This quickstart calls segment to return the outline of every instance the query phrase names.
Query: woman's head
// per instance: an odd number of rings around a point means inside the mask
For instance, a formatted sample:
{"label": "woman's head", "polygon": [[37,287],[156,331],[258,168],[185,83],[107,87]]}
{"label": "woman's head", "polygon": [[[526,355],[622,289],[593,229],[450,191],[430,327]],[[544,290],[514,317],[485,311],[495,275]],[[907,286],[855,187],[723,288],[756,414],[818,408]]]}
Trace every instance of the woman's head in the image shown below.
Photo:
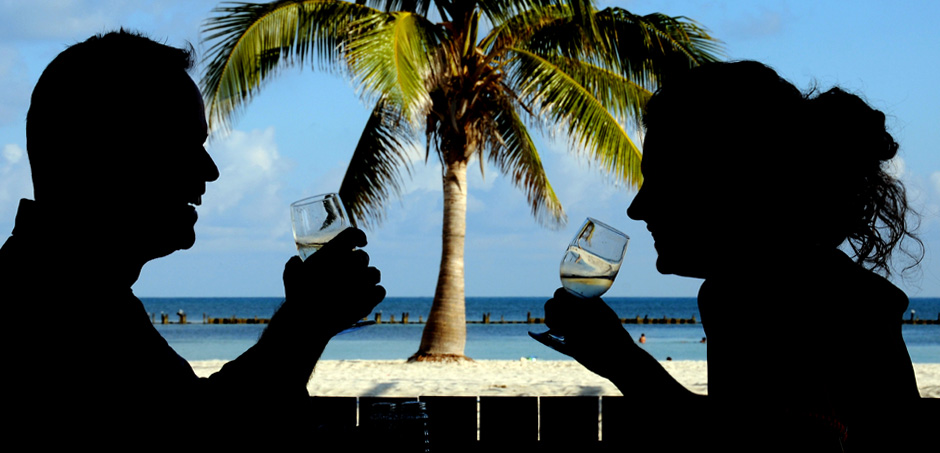
{"label": "woman's head", "polygon": [[849,238],[859,261],[885,271],[891,250],[908,233],[905,221],[906,209],[903,187],[884,170],[884,164],[897,153],[897,145],[885,129],[884,116],[856,96],[836,88],[818,95],[805,95],[767,66],[753,61],[710,64],[698,67],[663,86],[649,101],[644,119],[646,130],[643,164],[644,184],[627,213],[634,219],[646,221],[655,239],[660,272],[702,277],[723,267],[740,265],[743,258],[784,253],[812,247],[837,247]]}

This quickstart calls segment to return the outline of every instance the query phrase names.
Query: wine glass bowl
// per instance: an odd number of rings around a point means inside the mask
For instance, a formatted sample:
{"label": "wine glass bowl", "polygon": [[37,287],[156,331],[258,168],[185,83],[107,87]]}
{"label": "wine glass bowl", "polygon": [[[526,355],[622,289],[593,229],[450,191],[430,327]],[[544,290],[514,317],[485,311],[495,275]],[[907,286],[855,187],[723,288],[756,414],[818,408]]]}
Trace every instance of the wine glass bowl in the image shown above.
{"label": "wine glass bowl", "polygon": [[[610,288],[619,271],[629,240],[627,235],[595,219],[588,217],[568,246],[560,265],[560,276],[562,284],[566,291],[580,298],[592,298],[601,296]],[[545,345],[564,353],[566,348],[564,337],[549,331],[541,333],[529,332],[529,335]]]}
{"label": "wine glass bowl", "polygon": [[629,239],[626,235],[611,227],[592,218],[588,218],[569,245],[560,263],[560,276],[563,287],[572,294],[586,298],[599,297],[610,288],[620,268]]}
{"label": "wine glass bowl", "polygon": [[350,225],[347,215],[338,194],[334,193],[328,193],[306,198],[295,202],[290,205],[293,234],[299,256],[305,260],[316,251]]}

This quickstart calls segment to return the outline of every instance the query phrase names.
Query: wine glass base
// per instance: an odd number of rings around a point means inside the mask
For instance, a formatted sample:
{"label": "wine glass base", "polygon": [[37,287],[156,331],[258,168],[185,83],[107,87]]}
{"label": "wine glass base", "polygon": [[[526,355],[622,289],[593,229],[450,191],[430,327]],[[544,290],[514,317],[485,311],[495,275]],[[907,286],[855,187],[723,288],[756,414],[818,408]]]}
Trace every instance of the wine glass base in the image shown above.
{"label": "wine glass base", "polygon": [[364,327],[375,324],[376,322],[372,320],[367,320],[365,321],[359,321],[355,323],[351,326],[347,328],[336,334],[336,335],[340,335],[352,332]]}
{"label": "wine glass base", "polygon": [[549,347],[563,354],[570,356],[569,350],[563,336],[554,334],[548,331],[540,333],[531,332],[527,332],[532,338]]}

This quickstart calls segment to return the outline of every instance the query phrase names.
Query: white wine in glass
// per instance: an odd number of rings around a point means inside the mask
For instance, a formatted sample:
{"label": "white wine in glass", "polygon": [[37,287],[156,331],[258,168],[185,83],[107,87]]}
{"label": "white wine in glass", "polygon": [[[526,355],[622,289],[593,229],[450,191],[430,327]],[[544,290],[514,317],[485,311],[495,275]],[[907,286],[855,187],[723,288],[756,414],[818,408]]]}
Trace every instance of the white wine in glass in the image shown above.
{"label": "white wine in glass", "polygon": [[350,225],[342,202],[337,193],[327,193],[303,199],[291,204],[291,216],[294,239],[300,257],[305,260],[311,255]]}
{"label": "white wine in glass", "polygon": [[[560,266],[560,276],[562,285],[569,293],[582,298],[600,297],[610,288],[620,269],[629,239],[627,235],[595,219],[588,217],[564,253]],[[564,337],[548,331],[541,333],[529,333],[533,338],[552,348],[564,353]]]}

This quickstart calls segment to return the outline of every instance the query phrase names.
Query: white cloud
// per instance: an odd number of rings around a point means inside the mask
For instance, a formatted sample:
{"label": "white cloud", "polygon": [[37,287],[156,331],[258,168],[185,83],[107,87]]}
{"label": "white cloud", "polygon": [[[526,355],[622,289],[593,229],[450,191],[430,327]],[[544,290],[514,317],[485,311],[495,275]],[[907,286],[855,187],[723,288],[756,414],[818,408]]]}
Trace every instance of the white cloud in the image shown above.
{"label": "white cloud", "polygon": [[439,159],[433,152],[429,155],[426,154],[424,149],[410,149],[408,155],[411,168],[410,178],[406,173],[403,178],[402,198],[411,193],[418,191],[438,192],[442,191],[442,166]]}
{"label": "white cloud", "polygon": [[18,200],[22,198],[28,198],[32,196],[31,174],[25,158],[25,151],[18,144],[6,144],[0,152],[0,219],[12,221],[18,204]]}
{"label": "white cloud", "polygon": [[100,27],[104,24],[113,23],[140,6],[134,3],[117,0],[32,0],[28,1],[7,1],[0,3],[0,17],[4,17],[0,31],[0,38],[7,40],[38,38],[73,38],[77,35],[88,35],[102,31]]}
{"label": "white cloud", "polygon": [[200,250],[233,250],[252,243],[252,248],[266,250],[278,246],[284,235],[290,232],[289,219],[284,215],[288,203],[282,195],[283,181],[291,166],[279,155],[274,127],[261,130],[242,131],[234,130],[225,138],[211,144],[209,150],[220,171],[219,180],[209,183],[200,210],[200,220],[197,226],[202,234],[200,241]]}
{"label": "white cloud", "polygon": [[0,87],[0,126],[18,120],[22,121],[25,117],[31,91],[21,53],[12,46],[0,45],[0,80],[4,80]]}
{"label": "white cloud", "polygon": [[[9,41],[36,39],[66,40],[65,44],[84,39],[96,33],[100,33],[121,27],[125,27],[151,34],[155,38],[169,37],[174,41],[179,38],[191,39],[212,8],[219,3],[213,0],[191,0],[184,2],[176,0],[152,0],[145,2],[131,2],[123,0],[41,0],[19,1],[0,1],[0,40]],[[193,36],[180,36],[181,33]]]}
{"label": "white cloud", "polygon": [[247,199],[262,201],[276,193],[281,185],[281,178],[288,168],[279,155],[273,126],[263,130],[253,130],[248,132],[237,130],[232,131],[226,138],[212,145],[209,151],[220,170],[220,177],[217,182],[210,183],[208,191],[214,211],[221,213],[243,206],[242,202]]}
{"label": "white cloud", "polygon": [[485,212],[487,207],[487,203],[482,199],[475,196],[472,191],[467,194],[467,211],[468,215],[475,213],[480,213]]}
{"label": "white cloud", "polygon": [[892,159],[885,164],[885,170],[887,174],[895,178],[899,179],[905,176],[907,167],[905,160],[899,156]]}
{"label": "white cloud", "polygon": [[940,226],[940,171],[935,171],[929,175],[928,187],[924,190],[922,206],[917,208],[923,217],[923,222],[935,228]]}
{"label": "white cloud", "polygon": [[484,167],[482,173],[480,167],[480,161],[478,156],[474,156],[468,163],[468,185],[471,192],[475,190],[484,191],[488,191],[492,190],[497,180],[502,179],[502,174],[495,166],[488,162],[484,161]]}
{"label": "white cloud", "polygon": [[17,164],[22,158],[25,154],[25,152],[19,145],[15,144],[8,144],[3,147],[2,154],[7,163],[12,164]]}

